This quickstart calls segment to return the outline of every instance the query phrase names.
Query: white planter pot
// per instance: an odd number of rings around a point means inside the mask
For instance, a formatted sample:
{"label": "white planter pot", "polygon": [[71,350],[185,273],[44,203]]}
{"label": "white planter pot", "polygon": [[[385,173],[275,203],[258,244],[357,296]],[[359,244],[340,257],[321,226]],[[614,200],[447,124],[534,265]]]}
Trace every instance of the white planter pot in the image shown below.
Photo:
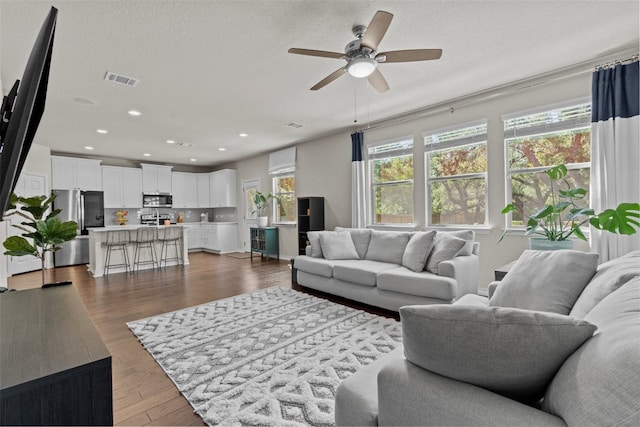
{"label": "white planter pot", "polygon": [[268,226],[268,216],[261,216],[263,217],[258,217],[258,225],[260,228],[264,228]]}
{"label": "white planter pot", "polygon": [[535,250],[554,250],[569,249],[573,249],[574,244],[573,240],[552,241],[545,238],[529,237],[529,245],[530,249]]}

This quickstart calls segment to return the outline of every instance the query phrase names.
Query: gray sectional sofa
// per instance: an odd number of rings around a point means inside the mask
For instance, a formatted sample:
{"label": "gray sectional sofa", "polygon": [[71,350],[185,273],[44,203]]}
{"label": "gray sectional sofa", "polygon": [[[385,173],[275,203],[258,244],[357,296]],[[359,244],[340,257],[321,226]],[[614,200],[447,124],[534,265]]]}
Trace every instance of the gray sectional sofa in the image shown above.
{"label": "gray sectional sofa", "polygon": [[476,295],[468,295],[448,306],[407,306],[400,309],[404,345],[355,373],[340,384],[335,397],[336,425],[511,426],[640,426],[640,250],[597,266],[597,255],[574,251],[525,251],[489,299]]}
{"label": "gray sectional sofa", "polygon": [[452,303],[464,295],[477,293],[479,261],[479,244],[474,241],[475,235],[473,231],[440,232],[432,231],[418,232],[380,231],[368,229],[350,229],[337,227],[334,231],[307,232],[309,244],[306,255],[295,257],[293,264],[299,285],[396,312],[402,305]]}

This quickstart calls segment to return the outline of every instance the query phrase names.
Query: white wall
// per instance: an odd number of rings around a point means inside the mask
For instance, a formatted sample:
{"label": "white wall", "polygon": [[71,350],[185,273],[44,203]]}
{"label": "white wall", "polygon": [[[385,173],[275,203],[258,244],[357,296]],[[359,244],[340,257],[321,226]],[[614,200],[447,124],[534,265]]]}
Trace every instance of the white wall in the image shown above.
{"label": "white wall", "polygon": [[[502,243],[497,243],[505,223],[505,218],[500,212],[506,203],[505,192],[505,156],[502,115],[572,99],[590,96],[591,84],[590,73],[551,83],[537,85],[466,107],[455,108],[453,113],[447,111],[395,125],[365,131],[365,144],[388,140],[404,136],[414,136],[414,207],[416,228],[424,227],[425,223],[425,191],[424,158],[422,132],[464,123],[483,118],[488,118],[488,153],[489,169],[488,173],[489,227],[478,231],[476,240],[480,243],[480,274],[478,280],[479,287],[484,288],[492,281],[495,269],[517,258],[528,245],[528,240],[521,236],[506,236]],[[351,143],[349,132],[345,132],[297,145],[296,196],[325,196],[325,224],[327,229],[351,225]],[[271,191],[271,180],[267,173],[268,153],[260,156],[236,162],[235,167],[238,171],[238,188],[243,179],[260,178],[264,191]],[[282,227],[280,233],[280,250],[282,256],[291,257],[297,255],[297,239],[295,227]],[[577,241],[575,249],[588,250],[586,242]]]}

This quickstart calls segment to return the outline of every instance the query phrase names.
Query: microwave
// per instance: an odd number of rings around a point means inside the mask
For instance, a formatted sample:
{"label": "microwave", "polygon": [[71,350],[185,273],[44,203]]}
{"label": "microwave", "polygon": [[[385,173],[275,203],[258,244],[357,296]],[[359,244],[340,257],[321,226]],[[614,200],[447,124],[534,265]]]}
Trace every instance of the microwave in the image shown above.
{"label": "microwave", "polygon": [[146,208],[171,207],[172,207],[172,195],[167,193],[143,193],[143,207]]}

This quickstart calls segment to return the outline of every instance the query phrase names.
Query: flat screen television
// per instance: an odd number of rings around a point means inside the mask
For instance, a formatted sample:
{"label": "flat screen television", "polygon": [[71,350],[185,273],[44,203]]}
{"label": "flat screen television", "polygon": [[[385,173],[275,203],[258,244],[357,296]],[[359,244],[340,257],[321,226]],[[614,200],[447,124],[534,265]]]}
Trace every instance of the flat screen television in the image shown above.
{"label": "flat screen television", "polygon": [[2,105],[2,122],[0,128],[0,220],[3,217],[25,161],[44,111],[57,14],[58,10],[52,6],[41,28],[27,62],[22,79],[16,82],[8,95],[4,97]]}

